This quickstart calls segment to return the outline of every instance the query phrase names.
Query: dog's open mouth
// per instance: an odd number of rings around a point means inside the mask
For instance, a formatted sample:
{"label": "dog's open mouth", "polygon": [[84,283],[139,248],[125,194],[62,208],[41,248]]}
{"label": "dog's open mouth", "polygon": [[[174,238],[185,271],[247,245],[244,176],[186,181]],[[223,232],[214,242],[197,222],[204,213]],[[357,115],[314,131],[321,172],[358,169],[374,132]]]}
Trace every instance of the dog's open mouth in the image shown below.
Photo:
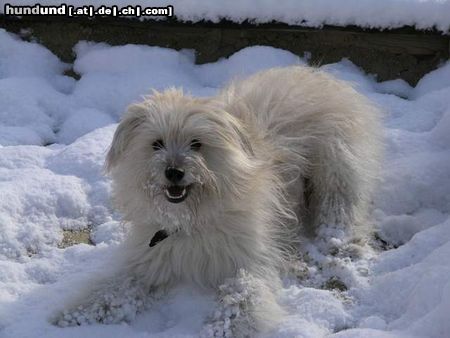
{"label": "dog's open mouth", "polygon": [[173,185],[171,186],[166,187],[165,192],[166,197],[169,202],[174,203],[179,203],[185,200],[188,195],[189,190],[190,186]]}

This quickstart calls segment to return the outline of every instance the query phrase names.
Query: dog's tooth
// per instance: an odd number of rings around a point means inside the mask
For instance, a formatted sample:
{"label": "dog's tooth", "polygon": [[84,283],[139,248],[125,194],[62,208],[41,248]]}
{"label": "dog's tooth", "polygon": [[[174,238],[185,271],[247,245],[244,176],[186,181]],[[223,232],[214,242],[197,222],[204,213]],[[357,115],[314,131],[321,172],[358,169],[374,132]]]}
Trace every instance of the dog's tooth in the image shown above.
{"label": "dog's tooth", "polygon": [[165,190],[166,196],[168,196],[170,198],[180,198],[185,196],[186,194],[186,188],[183,188],[183,189],[180,195],[172,195],[168,189]]}

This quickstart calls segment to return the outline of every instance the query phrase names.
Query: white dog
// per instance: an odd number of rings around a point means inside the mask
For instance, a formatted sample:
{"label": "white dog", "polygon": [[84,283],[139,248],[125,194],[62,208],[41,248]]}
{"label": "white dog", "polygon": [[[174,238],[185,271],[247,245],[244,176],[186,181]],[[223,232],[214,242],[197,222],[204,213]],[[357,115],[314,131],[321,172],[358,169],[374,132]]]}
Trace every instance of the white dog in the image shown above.
{"label": "white dog", "polygon": [[299,66],[268,70],[231,84],[214,98],[196,98],[186,95],[180,90],[170,89],[162,93],[155,92],[142,102],[129,107],[115,133],[106,162],[107,170],[112,174],[114,200],[125,221],[131,225],[129,237],[121,251],[124,261],[115,263],[119,270],[115,276],[98,283],[75,303],[57,321],[61,326],[97,321],[108,323],[131,319],[144,305],[143,300],[148,294],[184,282],[218,290],[220,306],[208,328],[206,336],[249,336],[268,329],[281,318],[282,311],[276,302],[276,291],[280,284],[279,273],[292,251],[293,244],[301,234],[311,233],[322,238],[325,245],[329,236],[337,236],[342,243],[354,237],[355,230],[363,225],[371,192],[378,174],[381,132],[378,110],[346,83],[316,69]]}

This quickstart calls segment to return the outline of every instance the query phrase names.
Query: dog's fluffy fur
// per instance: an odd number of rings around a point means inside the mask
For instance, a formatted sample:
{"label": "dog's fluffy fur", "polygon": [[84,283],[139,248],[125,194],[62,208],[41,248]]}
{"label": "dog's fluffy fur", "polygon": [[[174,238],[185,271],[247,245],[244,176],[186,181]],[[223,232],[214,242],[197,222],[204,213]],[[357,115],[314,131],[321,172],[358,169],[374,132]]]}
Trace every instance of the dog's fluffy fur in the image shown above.
{"label": "dog's fluffy fur", "polygon": [[[113,179],[114,200],[125,221],[131,225],[130,234],[122,251],[125,261],[121,274],[134,280],[145,293],[158,288],[170,287],[181,282],[192,282],[205,288],[217,288],[229,278],[245,271],[257,287],[253,293],[259,300],[255,303],[244,301],[247,321],[234,315],[237,324],[232,327],[234,336],[248,335],[249,330],[263,331],[279,318],[281,310],[276,303],[274,293],[279,286],[279,269],[283,266],[295,237],[310,234],[327,238],[330,229],[338,230],[346,240],[355,235],[355,229],[363,228],[374,181],[377,177],[380,157],[380,124],[378,110],[348,84],[316,69],[299,66],[266,70],[244,80],[233,82],[213,98],[193,98],[176,89],[153,93],[142,102],[129,107],[115,133],[106,164]],[[179,203],[171,203],[167,197],[167,188],[170,184],[164,174],[167,167],[181,168],[185,174],[180,184],[187,187],[187,198]],[[165,230],[169,236],[153,247],[149,247],[150,240],[159,230]],[[190,144],[194,141],[202,144],[193,149]]]}

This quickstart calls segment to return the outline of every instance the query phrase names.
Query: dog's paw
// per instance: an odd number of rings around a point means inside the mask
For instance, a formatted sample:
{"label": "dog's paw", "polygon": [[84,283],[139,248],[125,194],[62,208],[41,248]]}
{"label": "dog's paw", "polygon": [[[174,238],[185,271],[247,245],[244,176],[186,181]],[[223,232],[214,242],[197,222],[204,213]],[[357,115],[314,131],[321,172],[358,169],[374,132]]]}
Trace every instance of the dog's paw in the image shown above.
{"label": "dog's paw", "polygon": [[200,333],[199,337],[202,338],[229,338],[234,337],[233,333],[230,327],[230,322],[229,320],[225,322],[221,321],[210,323],[205,325]]}
{"label": "dog's paw", "polygon": [[209,322],[205,324],[200,334],[200,338],[247,338],[255,336],[256,331],[252,322],[253,322],[248,315],[244,315],[239,305],[236,304],[232,306],[228,305],[226,309],[222,306],[219,307],[209,321]]}
{"label": "dog's paw", "polygon": [[93,324],[93,323],[112,324],[123,322],[129,322],[133,320],[137,314],[143,307],[145,303],[141,300],[134,300],[124,303],[120,301],[105,298],[103,299],[91,304],[84,305],[80,305],[76,308],[71,310],[67,310],[63,312],[54,320],[54,324],[61,327],[75,326]]}
{"label": "dog's paw", "polygon": [[89,300],[77,306],[58,314],[50,321],[56,325],[62,327],[85,325],[96,323],[111,324],[123,322],[129,322],[133,320],[139,312],[143,310],[145,306],[145,299],[140,289],[135,286],[130,286],[127,288],[120,288],[116,290],[99,290],[89,296]]}
{"label": "dog's paw", "polygon": [[214,313],[204,327],[200,335],[202,338],[211,337],[238,337],[252,337],[256,332],[256,322],[252,315],[252,313],[259,304],[258,283],[253,277],[244,270],[240,270],[236,278],[227,279],[224,284],[219,287],[219,300],[218,305]]}
{"label": "dog's paw", "polygon": [[82,325],[82,323],[87,323],[87,320],[83,314],[83,316],[75,310],[63,310],[65,311],[61,312],[54,316],[50,319],[50,323],[56,326],[63,327],[61,328],[73,326]]}
{"label": "dog's paw", "polygon": [[343,225],[335,225],[323,224],[318,228],[315,241],[314,242],[320,253],[326,256],[331,256],[343,258],[347,257],[351,259],[357,259],[363,256],[366,243],[363,239],[355,237]]}

